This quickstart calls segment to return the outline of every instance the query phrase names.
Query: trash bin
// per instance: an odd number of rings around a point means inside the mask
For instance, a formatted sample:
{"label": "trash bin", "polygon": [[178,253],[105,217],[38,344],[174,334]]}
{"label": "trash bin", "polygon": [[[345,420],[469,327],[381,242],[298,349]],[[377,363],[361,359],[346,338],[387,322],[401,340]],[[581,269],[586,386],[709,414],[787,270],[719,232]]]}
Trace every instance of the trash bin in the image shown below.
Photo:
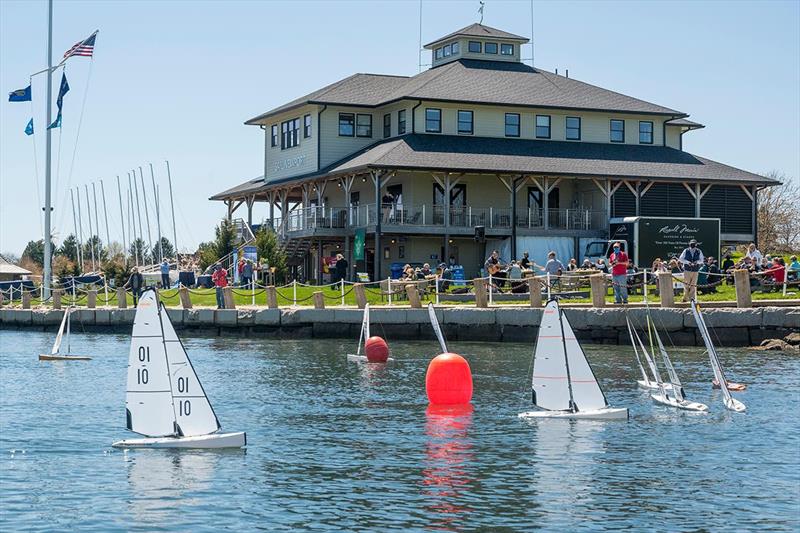
{"label": "trash bin", "polygon": [[465,286],[465,278],[464,269],[462,265],[455,265],[450,268],[452,275],[453,285],[461,286]]}
{"label": "trash bin", "polygon": [[393,262],[390,266],[390,275],[392,279],[398,279],[401,277],[405,263],[399,262]]}

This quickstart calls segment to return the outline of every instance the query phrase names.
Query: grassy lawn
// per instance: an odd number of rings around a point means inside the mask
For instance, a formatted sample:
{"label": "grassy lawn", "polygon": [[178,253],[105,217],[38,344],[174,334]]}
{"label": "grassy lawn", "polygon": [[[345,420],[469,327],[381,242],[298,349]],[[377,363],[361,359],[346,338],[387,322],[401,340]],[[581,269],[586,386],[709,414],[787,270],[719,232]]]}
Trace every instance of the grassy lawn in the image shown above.
{"label": "grassy lawn", "polygon": [[[313,306],[313,293],[320,291],[324,294],[326,307],[340,306],[343,302],[340,288],[305,286],[298,284],[296,288],[297,306]],[[237,288],[233,288],[234,298],[237,307],[259,306],[264,308],[267,304],[265,289],[258,289],[253,291]],[[723,284],[718,286],[716,292],[697,295],[700,302],[732,302],[736,300],[734,286]],[[766,293],[759,291],[752,293],[753,301],[783,299],[800,301],[800,286],[789,287],[785,297],[780,290]],[[190,297],[194,307],[216,307],[215,289],[190,289]],[[366,286],[366,294],[368,302],[373,305],[389,305],[389,298],[381,293],[377,286]],[[292,305],[295,294],[293,287],[289,286],[277,289],[278,305],[282,307]],[[180,307],[178,288],[159,292],[160,298],[167,307]],[[117,307],[116,291],[109,291],[107,303],[104,292],[100,291],[97,296],[97,306]],[[448,297],[448,293],[440,293],[439,300],[441,304],[464,306],[474,306],[474,300],[460,301]],[[352,285],[347,285],[345,289],[344,304],[348,306],[356,306],[355,294]],[[527,295],[521,295],[522,300],[512,301],[494,301],[492,305],[527,305]],[[648,286],[648,303],[659,303],[660,299],[655,293],[655,286]],[[645,300],[640,288],[636,294],[630,294],[629,303],[641,303]],[[591,297],[565,299],[565,303],[591,303]],[[435,294],[431,291],[422,296],[423,303],[436,302]],[[408,300],[392,295],[392,305],[408,305]],[[86,294],[78,296],[76,304],[81,307],[86,305]],[[609,287],[605,302],[610,304],[614,302],[613,293]],[[71,295],[66,295],[62,300],[62,305],[71,304]],[[41,302],[37,298],[31,301],[33,307],[41,306]],[[133,306],[132,296],[128,294],[127,298],[128,308]],[[16,300],[12,303],[16,307],[21,307],[21,301]],[[682,294],[677,294],[674,301],[680,301]],[[44,305],[48,307],[52,304],[48,302]]]}

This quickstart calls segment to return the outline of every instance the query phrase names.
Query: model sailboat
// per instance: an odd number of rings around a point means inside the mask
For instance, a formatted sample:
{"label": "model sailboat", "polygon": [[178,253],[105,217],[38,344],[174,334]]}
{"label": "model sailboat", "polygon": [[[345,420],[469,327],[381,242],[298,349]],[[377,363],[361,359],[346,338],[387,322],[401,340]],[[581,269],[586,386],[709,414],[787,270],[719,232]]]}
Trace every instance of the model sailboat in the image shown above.
{"label": "model sailboat", "polygon": [[533,403],[539,410],[520,413],[518,417],[525,418],[611,419],[628,419],[628,408],[611,408],[599,385],[585,354],[575,336],[568,319],[561,310],[556,300],[550,300],[544,309],[535,350],[532,383],[532,393]]}
{"label": "model sailboat", "polygon": [[[388,347],[383,339],[379,337],[373,338],[370,333],[370,308],[368,302],[364,309],[360,334],[356,354],[347,354],[348,361],[367,362],[386,362],[393,361],[393,358],[388,357]],[[376,354],[372,352],[374,350],[381,353]],[[385,347],[386,353],[382,353]],[[362,346],[364,351],[362,356]]]}
{"label": "model sailboat", "polygon": [[[643,353],[651,365],[651,369],[655,378],[656,390],[651,396],[654,402],[667,406],[685,410],[704,412],[709,410],[705,404],[686,400],[684,389],[670,358],[649,315],[647,319],[651,348],[649,353],[634,328],[634,334]],[[655,351],[652,340],[655,339],[669,378],[669,384],[663,381],[654,357]]]}
{"label": "model sailboat", "polygon": [[[715,380],[718,383],[723,395],[723,403],[727,409],[737,412],[742,412],[746,410],[746,406],[740,401],[732,397],[730,393],[730,385],[726,378],[720,362],[715,348],[711,339],[704,319],[697,303],[692,299],[691,304],[692,312],[699,330],[706,346]],[[740,385],[742,389],[745,387]]]}
{"label": "model sailboat", "polygon": [[114,442],[113,447],[196,448],[216,448],[239,447],[246,445],[246,436],[245,432],[221,433],[219,422],[182,344],[178,338],[164,307],[158,300],[155,289],[146,289],[140,298],[134,322],[128,369],[126,403],[127,428],[145,437]]}
{"label": "model sailboat", "polygon": [[[76,310],[73,306],[69,306],[65,311],[53,346],[50,354],[39,354],[39,360],[56,361],[85,360],[91,360],[91,357],[86,356],[70,355],[71,349],[70,338],[71,340],[71,313]],[[66,336],[67,354],[60,354],[62,342]]]}

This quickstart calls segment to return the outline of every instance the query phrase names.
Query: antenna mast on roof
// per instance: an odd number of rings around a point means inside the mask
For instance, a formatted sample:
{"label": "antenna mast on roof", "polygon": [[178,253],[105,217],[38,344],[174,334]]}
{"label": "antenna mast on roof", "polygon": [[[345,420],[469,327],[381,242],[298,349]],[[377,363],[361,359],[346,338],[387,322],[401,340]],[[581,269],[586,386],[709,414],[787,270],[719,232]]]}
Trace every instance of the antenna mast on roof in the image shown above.
{"label": "antenna mast on roof", "polygon": [[530,3],[531,25],[531,33],[530,37],[531,49],[531,67],[534,68],[534,0],[531,0]]}
{"label": "antenna mast on roof", "polygon": [[479,1],[480,6],[478,10],[480,17],[479,24],[482,24],[484,16],[484,9],[485,5],[484,1]]}
{"label": "antenna mast on roof", "polygon": [[422,53],[423,49],[422,44],[422,0],[419,0],[419,33],[418,56],[418,72],[421,72],[422,68]]}

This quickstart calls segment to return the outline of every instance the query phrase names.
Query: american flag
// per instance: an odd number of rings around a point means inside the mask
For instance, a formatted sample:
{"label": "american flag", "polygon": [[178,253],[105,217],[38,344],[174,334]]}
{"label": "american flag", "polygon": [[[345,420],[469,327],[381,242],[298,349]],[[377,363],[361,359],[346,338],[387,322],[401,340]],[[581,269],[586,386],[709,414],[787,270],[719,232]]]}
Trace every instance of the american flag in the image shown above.
{"label": "american flag", "polygon": [[62,62],[68,58],[74,56],[92,57],[93,55],[95,41],[98,31],[96,31],[84,40],[77,43],[68,50],[65,53],[63,57]]}

